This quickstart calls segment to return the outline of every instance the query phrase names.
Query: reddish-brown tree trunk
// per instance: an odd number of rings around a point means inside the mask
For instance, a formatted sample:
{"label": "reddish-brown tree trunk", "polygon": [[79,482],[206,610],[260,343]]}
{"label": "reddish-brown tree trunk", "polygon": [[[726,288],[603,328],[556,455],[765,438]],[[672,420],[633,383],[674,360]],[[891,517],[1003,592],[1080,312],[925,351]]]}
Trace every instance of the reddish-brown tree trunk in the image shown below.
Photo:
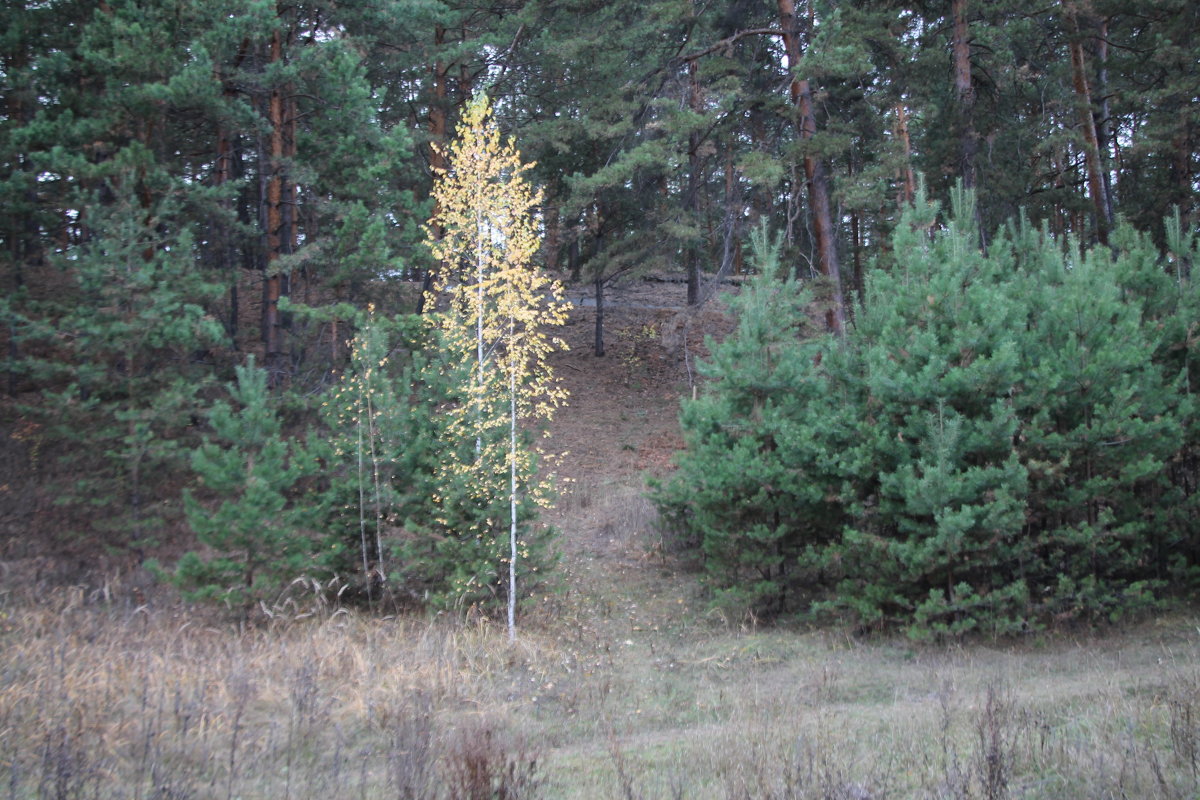
{"label": "reddish-brown tree trunk", "polygon": [[[447,134],[447,92],[448,66],[439,58],[432,67],[433,81],[433,100],[430,106],[428,121],[430,141],[430,166],[435,176],[445,169],[446,163],[444,148]],[[435,48],[440,48],[445,44],[446,30],[441,26],[436,26],[434,37]]]}
{"label": "reddish-brown tree trunk", "polygon": [[[824,163],[813,154],[810,149],[806,149],[803,161],[810,212],[817,251],[819,270],[830,282],[833,297],[826,313],[826,327],[841,335],[845,328],[845,307],[833,225],[827,175]],[[811,141],[817,130],[811,87],[808,80],[800,78],[794,71],[800,60],[799,24],[793,0],[777,0],[785,49],[789,69],[792,73],[789,90],[791,100],[797,111],[797,123],[801,140]]]}
{"label": "reddish-brown tree trunk", "polygon": [[[968,0],[952,0],[951,8],[953,21],[952,48],[954,86],[959,131],[959,176],[965,189],[975,189],[978,183],[977,157],[980,138],[975,126],[976,91],[973,80],[971,65],[970,35],[968,16]],[[985,250],[989,241],[984,225],[981,204],[975,203],[975,223],[977,228],[979,246]]]}
{"label": "reddish-brown tree trunk", "polygon": [[1109,228],[1111,224],[1098,138],[1092,106],[1092,100],[1086,72],[1086,63],[1077,10],[1073,2],[1063,2],[1063,8],[1068,27],[1070,56],[1078,116],[1084,141],[1084,156],[1088,188],[1094,209],[1096,238],[1102,244],[1107,245]]}
{"label": "reddish-brown tree trunk", "polygon": [[543,218],[545,229],[543,252],[543,265],[548,272],[556,272],[559,265],[560,251],[562,247],[562,222],[560,209],[555,204],[547,203],[543,207]]}
{"label": "reddish-brown tree trunk", "polygon": [[[433,96],[428,115],[428,131],[430,140],[429,153],[429,164],[434,180],[446,169],[446,157],[444,149],[448,134],[447,117],[447,92],[448,66],[439,58],[434,63],[431,69],[433,81]],[[416,314],[424,313],[427,293],[432,289],[435,267],[427,270],[423,277],[421,291],[417,301]],[[435,48],[440,49],[445,43],[446,29],[439,25],[435,27],[434,38]],[[436,240],[440,240],[444,234],[442,226],[433,221],[429,229],[431,237]],[[433,211],[433,220],[438,218],[440,209],[436,202]]]}
{"label": "reddish-brown tree trunk", "polygon": [[[692,225],[697,225],[700,219],[699,208],[699,188],[702,159],[700,152],[702,142],[699,133],[693,130],[689,135],[689,170],[686,203],[686,209]],[[687,306],[693,306],[700,302],[700,245],[694,238],[685,244],[687,287]],[[697,63],[692,60],[689,64],[688,105],[692,111],[699,111],[699,89],[697,77]]]}
{"label": "reddish-brown tree trunk", "polygon": [[[227,219],[222,219],[218,224],[216,234],[218,251],[216,265],[229,282],[229,310],[226,327],[232,349],[238,350],[239,304],[239,270],[233,256],[233,246]],[[216,134],[217,156],[214,164],[213,181],[216,187],[222,187],[233,178],[233,141],[227,126],[219,123]],[[236,92],[223,76],[221,70],[217,68],[213,77],[222,85],[222,95],[226,102],[230,102]],[[232,201],[226,197],[219,202],[226,215],[232,215]],[[248,42],[243,42],[238,58],[239,63],[247,50]]]}
{"label": "reddish-brown tree trunk", "polygon": [[1102,166],[1107,163],[1108,167],[1102,169],[1102,173],[1106,206],[1106,217],[1111,225],[1115,215],[1113,204],[1113,189],[1111,179],[1111,166],[1117,162],[1112,148],[1117,144],[1113,134],[1110,104],[1108,93],[1108,20],[1100,20],[1096,45],[1096,57],[1098,64],[1096,90],[1098,94],[1097,100],[1099,105],[1096,126],[1098,146],[1101,157]]}
{"label": "reddish-brown tree trunk", "polygon": [[903,163],[901,169],[900,189],[897,200],[899,207],[911,206],[915,198],[915,178],[912,166],[912,155],[906,108],[903,103],[896,103],[897,118],[896,133],[901,143],[903,155]]}
{"label": "reddish-brown tree trunk", "polygon": [[[293,253],[295,246],[295,227],[296,188],[290,174],[291,161],[295,153],[295,104],[290,85],[280,84],[271,88],[267,100],[267,113],[270,130],[267,158],[266,213],[266,274],[263,285],[262,323],[266,363],[274,386],[282,380],[284,369],[283,333],[286,324],[279,310],[279,300],[289,293],[289,276],[278,263],[281,257]],[[269,43],[268,61],[272,64],[282,63],[284,56],[284,33],[276,29]]]}
{"label": "reddish-brown tree trunk", "polygon": [[[262,308],[262,332],[265,349],[265,364],[273,376],[277,369],[281,353],[278,309],[278,302],[281,296],[281,282],[276,263],[280,254],[281,206],[283,194],[281,164],[283,149],[283,99],[280,87],[270,89],[267,101],[267,114],[270,131],[265,163],[259,167],[266,170],[265,223],[265,236],[266,240]],[[270,64],[278,63],[282,57],[282,34],[276,30],[269,43],[268,60]]]}
{"label": "reddish-brown tree trunk", "polygon": [[976,169],[977,137],[974,125],[974,111],[976,96],[971,71],[969,28],[967,17],[967,0],[953,0],[952,5],[953,26],[952,47],[954,87],[959,123],[959,173],[966,188],[974,188],[976,184]]}

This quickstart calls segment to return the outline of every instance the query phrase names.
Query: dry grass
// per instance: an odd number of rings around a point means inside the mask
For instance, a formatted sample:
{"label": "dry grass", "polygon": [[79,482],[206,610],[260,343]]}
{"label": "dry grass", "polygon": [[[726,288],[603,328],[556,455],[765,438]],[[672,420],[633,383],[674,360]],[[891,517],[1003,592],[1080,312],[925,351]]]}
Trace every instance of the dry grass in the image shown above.
{"label": "dry grass", "polygon": [[372,619],[342,612],[242,632],[180,608],[128,608],[73,590],[34,602],[3,595],[0,667],[0,798],[307,798],[351,791],[358,797],[801,798],[1195,797],[1200,788],[1200,638],[1192,622],[1177,619],[1079,642],[1040,641],[1017,648],[913,649],[898,641],[862,644],[827,633],[759,632],[702,621],[622,634],[623,621],[587,621],[580,610],[526,631],[515,647],[488,621]]}

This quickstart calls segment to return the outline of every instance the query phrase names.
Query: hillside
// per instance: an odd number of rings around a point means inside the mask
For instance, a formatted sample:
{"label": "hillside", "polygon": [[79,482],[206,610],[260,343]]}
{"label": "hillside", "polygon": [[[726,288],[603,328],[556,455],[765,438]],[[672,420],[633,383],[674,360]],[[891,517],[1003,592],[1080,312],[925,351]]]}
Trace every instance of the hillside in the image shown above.
{"label": "hillside", "polygon": [[606,356],[594,356],[595,313],[586,294],[569,295],[576,306],[562,336],[570,349],[553,357],[557,375],[570,391],[569,406],[554,419],[548,450],[565,454],[558,469],[563,497],[545,521],[561,531],[562,579],[566,590],[564,602],[584,627],[603,625],[608,635],[676,626],[694,615],[695,576],[680,576],[677,564],[663,553],[653,508],[645,496],[645,478],[669,471],[672,454],[682,445],[677,422],[680,398],[690,393],[695,379],[695,360],[706,355],[705,336],[722,337],[732,324],[719,297],[695,313],[684,312],[686,289],[681,283],[640,281],[611,292],[605,318]]}

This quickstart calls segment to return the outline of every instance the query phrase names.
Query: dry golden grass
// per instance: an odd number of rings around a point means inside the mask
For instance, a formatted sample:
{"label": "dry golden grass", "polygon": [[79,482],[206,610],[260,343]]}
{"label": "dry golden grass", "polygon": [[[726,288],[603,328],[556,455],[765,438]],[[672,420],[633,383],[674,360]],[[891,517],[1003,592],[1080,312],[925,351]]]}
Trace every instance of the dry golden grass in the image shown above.
{"label": "dry golden grass", "polygon": [[33,600],[0,595],[0,798],[308,798],[348,792],[360,797],[749,798],[1194,797],[1200,789],[1200,635],[1192,621],[1177,618],[1079,641],[1044,639],[1020,645],[912,649],[903,641],[855,642],[830,632],[754,631],[703,620],[661,620],[660,630],[633,630],[619,612],[595,619],[566,600],[509,646],[502,628],[483,620],[374,618],[340,611],[241,631],[206,613],[175,606],[135,609],[76,589]]}

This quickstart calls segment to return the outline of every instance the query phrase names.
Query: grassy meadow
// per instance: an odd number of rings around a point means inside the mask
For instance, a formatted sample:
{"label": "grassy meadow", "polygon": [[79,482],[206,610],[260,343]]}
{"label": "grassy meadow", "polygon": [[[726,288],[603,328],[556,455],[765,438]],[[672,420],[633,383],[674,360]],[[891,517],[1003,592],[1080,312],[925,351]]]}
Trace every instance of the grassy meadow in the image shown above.
{"label": "grassy meadow", "polygon": [[1105,632],[1041,634],[1019,641],[916,647],[901,639],[859,640],[835,630],[803,631],[730,624],[695,602],[693,581],[655,553],[630,496],[617,489],[595,495],[625,512],[602,530],[624,558],[607,562],[581,554],[565,563],[567,589],[526,615],[517,644],[508,645],[503,625],[474,615],[392,619],[307,604],[300,585],[268,624],[241,630],[213,612],[169,602],[136,605],[117,577],[99,588],[69,587],[37,595],[8,584],[0,597],[0,798],[622,798],[1191,798],[1200,795],[1200,627],[1184,614]]}

